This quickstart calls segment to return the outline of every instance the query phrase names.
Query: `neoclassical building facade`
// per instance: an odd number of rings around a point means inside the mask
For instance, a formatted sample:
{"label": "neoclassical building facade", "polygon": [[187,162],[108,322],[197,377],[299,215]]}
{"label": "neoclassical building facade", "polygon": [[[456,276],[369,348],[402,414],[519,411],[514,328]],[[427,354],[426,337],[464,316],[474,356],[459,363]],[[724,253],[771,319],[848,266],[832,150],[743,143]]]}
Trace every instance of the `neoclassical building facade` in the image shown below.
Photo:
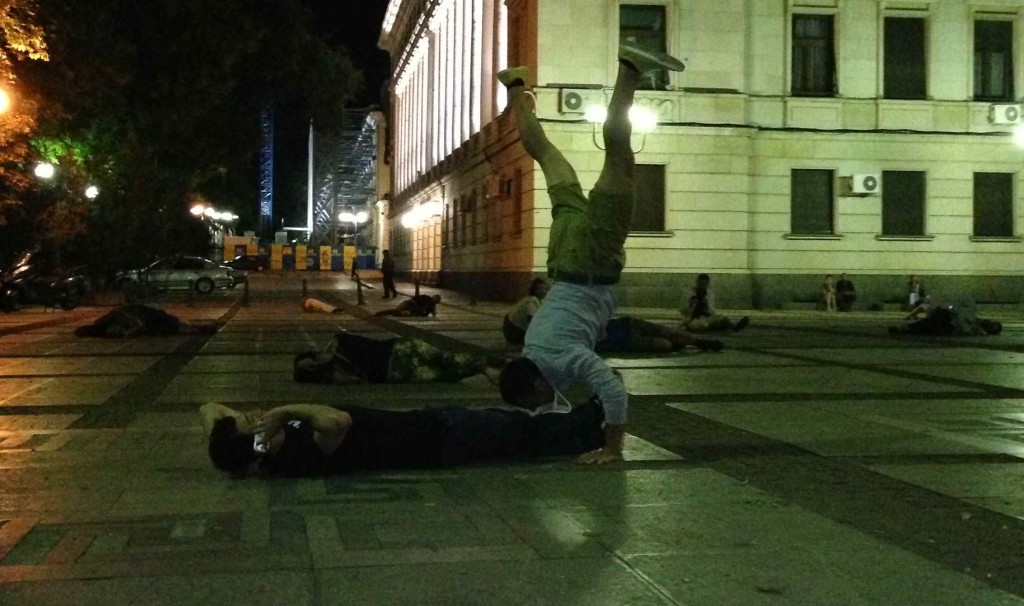
{"label": "neoclassical building facade", "polygon": [[1024,86],[1023,2],[1006,0],[391,0],[379,42],[392,56],[390,131],[391,194],[387,217],[391,246],[401,267],[422,279],[483,296],[514,298],[532,276],[544,273],[550,208],[541,171],[523,151],[493,75],[508,64],[526,64],[536,73],[537,112],[549,135],[577,169],[585,190],[595,182],[603,159],[598,126],[588,109],[606,103],[615,72],[617,45],[624,40],[674,54],[687,62],[686,72],[654,75],[637,96],[637,104],[658,118],[652,131],[636,134],[638,197],[619,296],[626,305],[675,305],[697,272],[713,273],[720,303],[731,306],[773,307],[815,301],[824,275],[847,272],[857,285],[860,305],[900,301],[908,274],[921,275],[935,297],[970,297],[985,303],[1020,303],[1022,295],[1021,176],[1024,140],[1015,141]]}

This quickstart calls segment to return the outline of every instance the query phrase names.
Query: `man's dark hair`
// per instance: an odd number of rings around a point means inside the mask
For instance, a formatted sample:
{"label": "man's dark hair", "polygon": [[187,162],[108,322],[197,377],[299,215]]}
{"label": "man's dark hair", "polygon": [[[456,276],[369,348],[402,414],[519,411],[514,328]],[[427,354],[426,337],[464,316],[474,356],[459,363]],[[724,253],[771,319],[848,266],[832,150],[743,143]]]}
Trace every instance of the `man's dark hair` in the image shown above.
{"label": "man's dark hair", "polygon": [[710,278],[708,274],[704,273],[697,275],[697,280],[700,281],[710,281]]}
{"label": "man's dark hair", "polygon": [[210,458],[215,467],[222,471],[240,474],[244,472],[255,459],[256,455],[253,450],[253,436],[239,432],[235,418],[229,416],[220,418],[214,424],[210,436],[208,450]]}
{"label": "man's dark hair", "polygon": [[529,296],[536,296],[539,289],[543,286],[547,286],[547,281],[543,278],[536,278],[532,280],[529,289]]}
{"label": "man's dark hair", "polygon": [[499,386],[502,399],[506,402],[513,405],[535,394],[535,380],[544,377],[537,365],[527,358],[522,357],[509,361],[502,369],[499,379]]}

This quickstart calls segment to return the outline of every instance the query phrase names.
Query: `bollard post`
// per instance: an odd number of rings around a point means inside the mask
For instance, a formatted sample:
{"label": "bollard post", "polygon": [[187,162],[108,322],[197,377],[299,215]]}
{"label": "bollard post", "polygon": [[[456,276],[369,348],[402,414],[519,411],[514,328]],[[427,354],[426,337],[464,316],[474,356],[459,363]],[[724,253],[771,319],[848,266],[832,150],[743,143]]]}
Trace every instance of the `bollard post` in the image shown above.
{"label": "bollard post", "polygon": [[415,296],[419,296],[420,294],[420,285],[418,280],[417,279],[414,283],[415,287]]}
{"label": "bollard post", "polygon": [[195,283],[195,279],[190,279],[188,283],[188,287],[187,306],[190,307],[194,306]]}
{"label": "bollard post", "polygon": [[250,306],[250,292],[249,281],[247,277],[244,284],[243,297],[243,306]]}
{"label": "bollard post", "polygon": [[363,286],[361,279],[357,279],[357,304],[361,306],[366,304],[364,299]]}
{"label": "bollard post", "polygon": [[303,299],[307,298],[308,296],[308,287],[307,280],[303,278],[302,283],[302,295]]}

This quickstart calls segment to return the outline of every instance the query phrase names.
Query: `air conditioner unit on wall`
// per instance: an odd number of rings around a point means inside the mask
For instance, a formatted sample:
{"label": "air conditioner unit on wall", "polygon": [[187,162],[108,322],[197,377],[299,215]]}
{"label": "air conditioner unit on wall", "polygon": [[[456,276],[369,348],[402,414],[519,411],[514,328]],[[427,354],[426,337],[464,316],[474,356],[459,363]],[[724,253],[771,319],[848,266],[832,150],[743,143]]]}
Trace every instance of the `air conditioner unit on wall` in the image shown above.
{"label": "air conditioner unit on wall", "polygon": [[1009,125],[1021,123],[1022,113],[1022,106],[1018,104],[992,104],[990,108],[989,118],[991,123],[997,125]]}
{"label": "air conditioner unit on wall", "polygon": [[603,92],[599,89],[586,89],[562,88],[559,92],[559,112],[563,114],[583,114],[588,106],[596,104],[604,105],[605,101],[603,97]]}
{"label": "air conditioner unit on wall", "polygon": [[879,174],[858,174],[842,177],[840,181],[841,196],[856,196],[861,197],[865,196],[878,195],[880,191],[881,177]]}

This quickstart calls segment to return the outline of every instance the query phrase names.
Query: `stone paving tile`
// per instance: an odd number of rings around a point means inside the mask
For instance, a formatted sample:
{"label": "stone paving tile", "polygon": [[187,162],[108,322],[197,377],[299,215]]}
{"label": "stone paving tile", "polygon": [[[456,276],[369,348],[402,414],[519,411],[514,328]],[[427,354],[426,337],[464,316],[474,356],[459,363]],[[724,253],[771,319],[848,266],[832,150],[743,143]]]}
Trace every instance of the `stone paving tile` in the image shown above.
{"label": "stone paving tile", "polygon": [[937,433],[914,421],[902,424],[896,423],[886,414],[895,410],[892,405],[884,402],[860,403],[856,410],[852,410],[843,403],[823,401],[819,402],[780,402],[768,404],[748,403],[712,406],[697,404],[670,404],[668,406],[696,414],[800,447],[823,456],[863,456],[963,454],[992,452],[990,445],[975,444],[964,440],[961,435]]}
{"label": "stone paving tile", "polygon": [[844,604],[869,606],[878,604],[981,605],[1018,605],[1024,602],[1015,596],[993,589],[964,575],[959,575],[911,555],[890,549],[879,543],[873,558],[850,557],[849,552],[834,549],[833,545],[808,546],[767,551],[736,550],[686,555],[633,556],[627,559],[628,564],[657,584],[679,604],[789,604],[815,606],[823,604]]}
{"label": "stone paving tile", "polygon": [[[95,377],[64,377],[59,380],[50,378],[24,383],[26,388],[16,393],[5,394],[0,390],[0,406],[55,406],[75,404],[80,405],[101,405],[112,395],[134,378],[134,375],[107,375]],[[4,379],[5,383],[9,381],[18,382],[27,380],[13,379]]]}
{"label": "stone paving tile", "polygon": [[906,370],[941,378],[972,381],[989,385],[1000,386],[1024,391],[1024,376],[1021,372],[1021,367],[1019,363],[1007,364],[995,364],[991,363],[980,366],[975,364],[965,365],[958,365],[946,363],[939,366],[932,366],[924,368],[896,365],[889,367],[898,370]]}
{"label": "stone paving tile", "polygon": [[850,393],[878,393],[901,392],[921,393],[934,392],[968,391],[968,387],[956,387],[920,380],[875,374],[868,371],[839,368],[828,369],[827,379],[818,367],[799,367],[789,368],[784,372],[767,373],[756,367],[750,368],[710,369],[700,368],[662,370],[638,369],[624,369],[622,373],[630,393],[636,395],[707,394],[738,393],[814,393],[827,392]]}
{"label": "stone paving tile", "polygon": [[[810,349],[800,351],[800,355],[828,361],[838,361],[849,364],[882,365],[895,365],[916,372],[928,372],[923,367],[952,364],[963,365],[966,359],[971,365],[1024,364],[1024,352],[1001,351],[968,347],[938,347],[915,350],[912,356],[906,355],[902,350],[893,348],[840,349]],[[785,353],[787,350],[772,350]]]}
{"label": "stone paving tile", "polygon": [[366,602],[383,606],[408,604],[439,605],[459,604],[464,606],[567,604],[614,604],[659,605],[672,604],[647,582],[613,558],[549,561],[509,561],[444,563],[347,569],[330,569],[317,572],[320,603],[326,606],[350,604],[352,595],[366,596]]}
{"label": "stone paving tile", "polygon": [[797,360],[764,354],[744,351],[728,350],[718,353],[705,353],[692,349],[687,349],[682,351],[658,357],[643,356],[623,357],[617,355],[605,357],[609,364],[620,369],[645,368],[684,368],[701,367],[740,368],[749,367],[757,369],[773,369],[779,367],[815,365],[813,361]]}

